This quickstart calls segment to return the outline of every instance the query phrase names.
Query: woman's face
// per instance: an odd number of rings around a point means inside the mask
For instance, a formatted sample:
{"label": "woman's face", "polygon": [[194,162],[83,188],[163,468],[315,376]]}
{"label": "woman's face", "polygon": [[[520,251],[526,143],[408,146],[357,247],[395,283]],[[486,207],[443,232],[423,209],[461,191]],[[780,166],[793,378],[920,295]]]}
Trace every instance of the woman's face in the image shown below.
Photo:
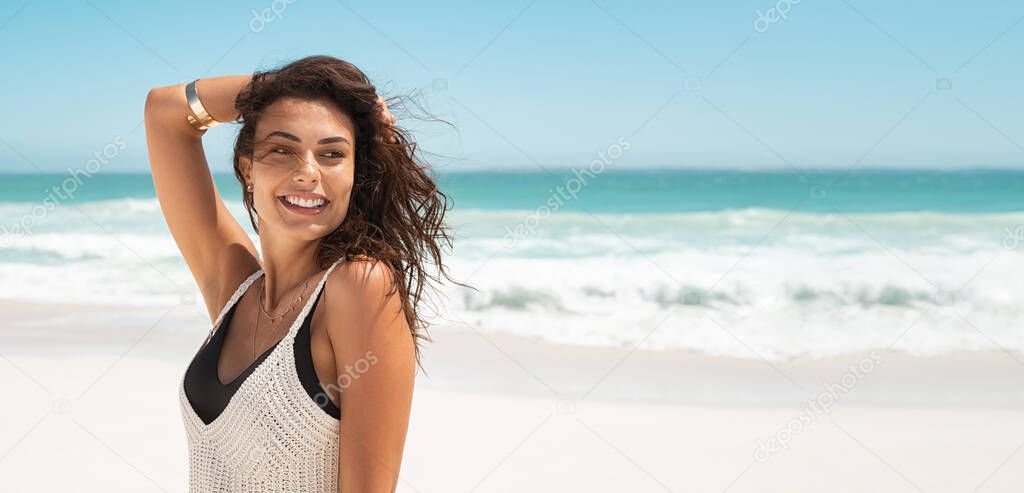
{"label": "woman's face", "polygon": [[261,232],[272,230],[306,240],[314,240],[329,234],[341,224],[345,217],[354,180],[355,126],[351,119],[328,101],[282,98],[265,108],[257,125],[252,162],[243,163],[250,165],[248,179],[253,185],[253,203],[259,218]]}

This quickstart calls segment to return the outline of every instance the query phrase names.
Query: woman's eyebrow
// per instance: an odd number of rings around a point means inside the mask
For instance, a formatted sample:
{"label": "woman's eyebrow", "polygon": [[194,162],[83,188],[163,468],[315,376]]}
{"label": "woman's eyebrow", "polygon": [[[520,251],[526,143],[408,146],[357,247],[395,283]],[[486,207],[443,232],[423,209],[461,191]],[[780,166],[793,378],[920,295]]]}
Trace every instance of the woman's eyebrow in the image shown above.
{"label": "woman's eyebrow", "polygon": [[[302,142],[300,138],[287,132],[281,131],[273,131],[266,136],[266,140],[274,136],[278,136],[296,142]],[[340,136],[334,136],[319,140],[317,144],[328,144],[338,142],[342,142],[350,144],[350,142],[347,138]]]}
{"label": "woman's eyebrow", "polygon": [[268,139],[274,136],[279,136],[284,138],[290,140],[297,142],[301,142],[300,138],[292,134],[282,131],[272,131],[264,138]]}
{"label": "woman's eyebrow", "polygon": [[344,137],[340,136],[333,136],[335,137],[330,137],[322,139],[317,144],[328,144],[338,142],[350,143],[349,140]]}

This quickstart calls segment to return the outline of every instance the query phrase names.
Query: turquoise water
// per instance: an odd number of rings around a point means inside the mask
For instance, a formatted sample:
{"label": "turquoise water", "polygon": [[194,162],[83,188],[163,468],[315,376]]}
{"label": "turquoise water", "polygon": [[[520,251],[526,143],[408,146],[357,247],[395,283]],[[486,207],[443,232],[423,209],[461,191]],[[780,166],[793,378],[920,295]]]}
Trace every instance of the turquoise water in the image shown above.
{"label": "turquoise water", "polygon": [[[470,172],[441,174],[437,181],[454,202],[449,220],[457,239],[447,262],[457,278],[471,282],[478,292],[447,285],[441,292],[439,324],[470,324],[483,331],[508,332],[572,344],[682,348],[729,356],[781,358],[806,354],[823,356],[890,345],[919,354],[1001,347],[1024,350],[1024,208],[1024,171],[856,171],[852,172],[618,171],[589,176],[566,172]],[[165,225],[149,175],[103,174],[75,181],[67,175],[0,175],[0,299],[166,305],[197,298],[197,290]],[[231,173],[214,177],[233,216],[248,230],[240,188]]]}
{"label": "turquoise water", "polygon": [[[784,172],[660,171],[639,172],[607,172],[589,179],[576,200],[567,204],[566,209],[599,212],[655,213],[713,211],[754,208],[790,210],[803,198],[819,198],[806,204],[805,211],[833,212],[828,202],[845,212],[937,211],[944,212],[999,212],[1024,210],[1024,172],[990,171],[948,172],[894,171],[859,171],[849,174],[838,172],[789,173]],[[487,209],[534,208],[553,192],[555,187],[577,178],[570,173],[457,173],[444,176],[441,181],[444,189],[453,193],[458,207]]]}
{"label": "turquoise water", "polygon": [[[849,174],[835,171],[795,173],[791,172],[689,171],[610,171],[581,179],[586,181],[575,199],[566,202],[565,210],[601,212],[657,213],[711,211],[753,208],[790,210],[803,198],[810,199],[804,211],[833,212],[829,204],[848,212],[936,211],[941,212],[1003,212],[1024,210],[1024,171],[855,171]],[[553,172],[463,172],[441,174],[438,180],[444,190],[453,197],[457,208],[493,210],[531,210],[541,204],[560,187],[566,188],[573,180],[582,181],[569,171]],[[150,176],[146,174],[106,174],[84,179],[89,186],[78,186],[73,198],[79,202],[130,198],[142,199],[155,197]],[[66,174],[0,174],[0,202],[38,202],[70,176]],[[228,197],[241,195],[233,174],[216,174],[215,182]]]}

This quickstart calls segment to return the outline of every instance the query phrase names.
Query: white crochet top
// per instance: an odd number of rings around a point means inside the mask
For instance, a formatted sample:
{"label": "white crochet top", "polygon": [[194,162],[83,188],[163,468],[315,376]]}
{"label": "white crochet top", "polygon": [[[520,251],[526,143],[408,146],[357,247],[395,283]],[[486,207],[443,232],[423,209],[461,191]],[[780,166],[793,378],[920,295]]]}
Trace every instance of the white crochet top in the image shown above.
{"label": "white crochet top", "polygon": [[[207,425],[198,416],[186,397],[183,376],[178,388],[179,400],[187,437],[189,457],[189,492],[338,492],[339,420],[329,415],[314,402],[302,385],[297,372],[293,346],[296,334],[327,278],[338,262],[334,262],[321,279],[286,335],[245,380],[219,416]],[[251,283],[264,273],[261,269],[247,277],[220,312],[206,340],[208,342],[230,307],[236,303]]]}

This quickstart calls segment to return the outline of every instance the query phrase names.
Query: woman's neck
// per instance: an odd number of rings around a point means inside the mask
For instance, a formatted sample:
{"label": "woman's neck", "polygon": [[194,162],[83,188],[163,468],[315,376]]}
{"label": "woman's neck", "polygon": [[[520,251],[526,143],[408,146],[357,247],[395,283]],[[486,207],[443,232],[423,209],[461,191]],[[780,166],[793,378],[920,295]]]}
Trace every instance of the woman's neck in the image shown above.
{"label": "woman's neck", "polygon": [[316,257],[318,242],[275,241],[265,234],[260,237],[261,246],[264,289],[262,304],[272,314],[280,303],[289,301],[285,297],[301,288],[304,281],[314,282],[311,278],[322,270],[318,264]]}

